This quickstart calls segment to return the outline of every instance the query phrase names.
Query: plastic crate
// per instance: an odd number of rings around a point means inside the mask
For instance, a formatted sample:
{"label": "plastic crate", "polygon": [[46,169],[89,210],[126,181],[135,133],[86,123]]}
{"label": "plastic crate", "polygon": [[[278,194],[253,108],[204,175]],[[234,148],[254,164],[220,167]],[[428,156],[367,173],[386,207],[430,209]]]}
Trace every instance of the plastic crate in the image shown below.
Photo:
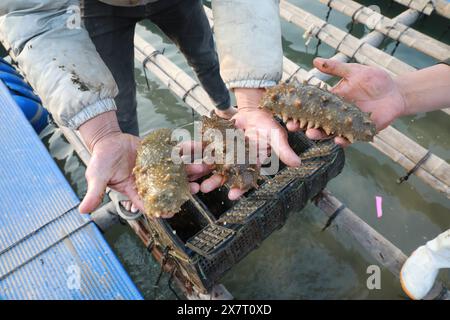
{"label": "plastic crate", "polygon": [[[173,260],[178,272],[177,275],[183,279],[187,287],[193,287],[197,290],[205,293],[231,268],[253,250],[274,231],[283,227],[291,211],[299,211],[326,186],[327,182],[338,175],[343,168],[345,159],[343,151],[331,141],[313,142],[301,133],[289,133],[289,143],[298,154],[306,156],[299,168],[290,168],[283,166],[276,175],[265,178],[258,189],[249,191],[240,201],[227,201],[228,186],[209,194],[194,197],[195,203],[189,202],[183,206],[182,211],[170,219],[158,219],[146,222],[150,232],[153,236],[153,243],[160,252],[166,252]],[[321,156],[313,156],[317,150],[322,150]]]}

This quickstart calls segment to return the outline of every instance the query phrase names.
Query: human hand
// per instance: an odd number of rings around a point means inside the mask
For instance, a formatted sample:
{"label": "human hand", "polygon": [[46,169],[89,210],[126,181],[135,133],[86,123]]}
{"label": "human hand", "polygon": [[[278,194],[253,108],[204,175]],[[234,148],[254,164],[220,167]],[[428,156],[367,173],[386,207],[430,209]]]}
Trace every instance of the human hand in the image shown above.
{"label": "human hand", "polygon": [[[330,59],[316,58],[313,63],[316,68],[323,72],[331,75],[338,76],[342,78],[330,91],[355,104],[364,112],[370,112],[372,121],[374,122],[378,131],[384,129],[403,113],[406,105],[405,100],[395,80],[385,71],[379,68],[372,67],[351,63],[345,63]],[[305,134],[312,139],[321,139],[327,136],[322,130],[316,129],[308,129]],[[351,143],[343,137],[336,137],[335,142],[343,146],[347,146]],[[287,126],[289,130],[298,130],[299,128],[291,122]]]}
{"label": "human hand", "polygon": [[214,111],[216,115],[224,119],[228,119],[228,120],[232,118],[238,112],[237,108],[233,107],[231,107],[225,110],[217,109],[217,107]]}
{"label": "human hand", "polygon": [[140,199],[137,193],[132,172],[135,162],[137,149],[139,142],[139,138],[128,134],[124,134],[119,131],[110,131],[91,146],[91,157],[85,174],[88,186],[87,192],[79,207],[80,213],[87,213],[91,212],[97,208],[102,200],[106,187],[108,187],[123,194],[129,198],[135,208],[143,210],[143,203]]}
{"label": "human hand", "polygon": [[[236,127],[244,130],[247,137],[251,140],[258,142],[258,150],[265,148],[273,150],[283,162],[289,166],[300,166],[300,159],[288,144],[287,133],[273,117],[271,113],[265,110],[260,108],[259,104],[264,93],[264,89],[258,89],[236,88],[235,93],[238,106],[238,111],[233,117]],[[207,193],[221,186],[223,182],[223,177],[219,175],[214,175],[203,181],[200,187],[202,192]],[[232,188],[229,193],[229,199],[234,200],[239,198],[248,190],[243,190],[236,188]],[[262,163],[265,159],[259,159]]]}

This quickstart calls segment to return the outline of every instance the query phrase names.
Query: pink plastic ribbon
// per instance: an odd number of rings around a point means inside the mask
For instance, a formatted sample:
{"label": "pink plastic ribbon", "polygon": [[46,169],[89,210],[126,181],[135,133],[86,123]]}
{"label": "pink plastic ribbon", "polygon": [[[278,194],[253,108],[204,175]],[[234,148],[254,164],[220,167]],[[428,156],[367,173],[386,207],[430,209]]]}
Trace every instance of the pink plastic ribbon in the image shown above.
{"label": "pink plastic ribbon", "polygon": [[377,196],[375,198],[376,200],[376,204],[377,218],[381,218],[383,214],[382,209],[382,198],[381,196]]}

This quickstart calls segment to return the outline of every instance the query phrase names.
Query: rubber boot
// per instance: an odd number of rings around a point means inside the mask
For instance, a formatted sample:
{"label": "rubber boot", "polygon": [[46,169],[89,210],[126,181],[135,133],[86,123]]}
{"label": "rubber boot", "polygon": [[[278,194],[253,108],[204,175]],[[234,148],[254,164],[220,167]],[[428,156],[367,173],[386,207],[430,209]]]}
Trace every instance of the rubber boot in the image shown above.
{"label": "rubber boot", "polygon": [[401,285],[405,293],[412,299],[416,300],[423,299],[432,288],[440,268],[450,268],[450,230],[447,230],[434,239],[429,241],[424,245],[415,250],[412,254],[406,261],[403,266],[400,273],[400,279]]}

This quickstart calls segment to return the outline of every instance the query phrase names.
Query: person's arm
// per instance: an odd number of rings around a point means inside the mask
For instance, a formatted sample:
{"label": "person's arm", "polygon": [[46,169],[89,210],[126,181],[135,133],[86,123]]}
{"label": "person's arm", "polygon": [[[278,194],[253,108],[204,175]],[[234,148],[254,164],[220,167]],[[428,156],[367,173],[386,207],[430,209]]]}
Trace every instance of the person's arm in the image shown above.
{"label": "person's arm", "polygon": [[[269,145],[282,161],[290,166],[298,166],[301,161],[289,145],[286,132],[268,111],[259,108],[260,102],[266,88],[276,85],[280,81],[282,74],[282,58],[281,31],[278,0],[260,0],[256,2],[252,0],[213,0],[212,5],[214,20],[214,28],[220,64],[221,75],[227,87],[234,91],[237,103],[238,111],[233,117],[236,126],[244,130],[249,139],[258,139],[259,145]],[[201,188],[202,192],[209,192],[220,186],[223,180],[220,176],[214,175],[202,183]],[[229,195],[230,199],[238,199],[246,190],[232,189]],[[271,141],[270,137],[278,137],[277,141]],[[220,113],[216,111],[219,116],[228,117]]]}
{"label": "person's arm", "polygon": [[260,0],[256,3],[252,0],[216,0],[211,2],[214,16],[214,29],[220,62],[220,72],[225,83],[230,89],[241,88],[250,88],[254,89],[275,86],[282,77],[282,60],[281,31],[278,0]]}
{"label": "person's arm", "polygon": [[99,205],[107,185],[114,189],[127,195],[139,209],[143,208],[135,189],[132,174],[136,153],[138,138],[121,133],[116,116],[114,98],[118,91],[112,75],[98,54],[85,29],[76,23],[81,21],[79,14],[79,1],[61,0],[43,0],[39,1],[21,0],[1,0],[0,5],[0,40],[19,66],[54,118],[59,125],[79,130],[92,155],[86,171],[88,187],[87,193],[80,205],[79,210],[84,213],[91,212]]}
{"label": "person's arm", "polygon": [[61,0],[45,0],[39,1],[17,0],[2,0],[0,4],[0,40],[9,53],[18,64],[24,74],[58,124],[76,129],[83,123],[102,113],[116,109],[114,98],[118,91],[114,80],[109,70],[100,57],[86,30],[80,24],[81,20],[79,8],[79,1]]}
{"label": "person's arm", "polygon": [[443,64],[437,64],[437,65],[413,72],[398,76],[399,77],[393,78],[405,100],[405,107],[402,115],[409,115],[422,112],[427,112],[441,109],[446,107],[450,107],[450,66]]}

